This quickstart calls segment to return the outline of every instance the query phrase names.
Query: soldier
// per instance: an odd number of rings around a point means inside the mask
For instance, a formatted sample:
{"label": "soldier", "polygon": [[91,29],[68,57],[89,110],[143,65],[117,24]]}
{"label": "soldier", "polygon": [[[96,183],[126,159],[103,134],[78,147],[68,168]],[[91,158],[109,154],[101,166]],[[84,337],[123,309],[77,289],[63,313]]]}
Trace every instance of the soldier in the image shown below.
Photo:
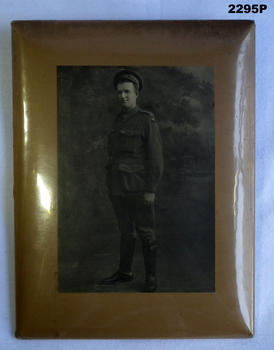
{"label": "soldier", "polygon": [[131,268],[135,248],[136,231],[141,239],[146,275],[144,292],[155,292],[157,283],[155,274],[156,256],[156,244],[154,203],[156,188],[162,174],[163,167],[162,144],[157,121],[153,113],[140,109],[136,102],[143,85],[143,81],[140,75],[131,70],[122,70],[114,76],[114,85],[122,110],[118,115],[113,123],[108,142],[109,162],[107,166],[107,175],[106,182],[110,199],[116,216],[121,234],[120,239],[120,262],[118,271],[101,282],[105,284],[114,284],[124,282],[129,282],[133,279]]}

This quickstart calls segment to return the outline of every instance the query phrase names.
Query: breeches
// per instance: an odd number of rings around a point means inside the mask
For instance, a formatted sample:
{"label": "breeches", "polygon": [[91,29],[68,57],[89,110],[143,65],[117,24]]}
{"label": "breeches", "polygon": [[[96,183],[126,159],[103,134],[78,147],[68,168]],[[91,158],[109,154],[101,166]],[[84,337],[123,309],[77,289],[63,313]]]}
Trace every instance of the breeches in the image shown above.
{"label": "breeches", "polygon": [[155,222],[155,218],[154,205],[146,206],[144,202],[144,195],[139,195],[137,196],[110,196],[110,200],[111,200],[121,233],[122,236],[129,238],[135,238],[137,233],[141,239],[145,239],[149,242],[153,242],[156,241],[155,230],[156,227]]}

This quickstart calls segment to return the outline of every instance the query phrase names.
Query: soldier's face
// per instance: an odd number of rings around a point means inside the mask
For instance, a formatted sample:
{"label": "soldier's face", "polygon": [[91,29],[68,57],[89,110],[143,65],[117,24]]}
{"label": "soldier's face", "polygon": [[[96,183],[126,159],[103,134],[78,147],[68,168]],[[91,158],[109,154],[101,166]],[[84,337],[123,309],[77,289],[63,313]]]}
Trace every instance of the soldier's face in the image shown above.
{"label": "soldier's face", "polygon": [[117,94],[119,102],[124,110],[130,110],[136,106],[136,100],[138,97],[138,93],[136,92],[135,91],[133,83],[129,82],[124,82],[126,83],[119,83],[117,86]]}

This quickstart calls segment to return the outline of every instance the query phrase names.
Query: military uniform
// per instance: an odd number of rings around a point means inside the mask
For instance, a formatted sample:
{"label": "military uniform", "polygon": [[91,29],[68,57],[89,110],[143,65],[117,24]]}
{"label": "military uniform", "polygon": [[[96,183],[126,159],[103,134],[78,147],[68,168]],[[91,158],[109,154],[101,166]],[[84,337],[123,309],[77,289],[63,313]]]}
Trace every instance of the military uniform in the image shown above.
{"label": "military uniform", "polygon": [[[118,221],[119,228],[121,233],[120,246],[120,260],[119,271],[109,278],[102,281],[107,284],[131,280],[131,267],[135,248],[136,232],[140,236],[142,244],[145,265],[147,276],[151,275],[155,276],[156,248],[154,202],[149,205],[145,205],[144,194],[146,192],[155,193],[163,171],[163,167],[162,144],[157,121],[152,113],[141,109],[136,106],[127,113],[121,112],[116,118],[113,124],[109,135],[108,146],[109,162],[107,166],[107,172],[106,183],[111,202]],[[154,291],[155,285],[150,288]]]}
{"label": "military uniform", "polygon": [[107,181],[107,186],[111,195],[137,195],[146,192],[156,192],[156,188],[162,174],[163,167],[162,144],[157,121],[152,113],[142,110],[137,106],[126,115],[122,112],[118,115],[113,124],[109,137],[108,147],[109,159]]}

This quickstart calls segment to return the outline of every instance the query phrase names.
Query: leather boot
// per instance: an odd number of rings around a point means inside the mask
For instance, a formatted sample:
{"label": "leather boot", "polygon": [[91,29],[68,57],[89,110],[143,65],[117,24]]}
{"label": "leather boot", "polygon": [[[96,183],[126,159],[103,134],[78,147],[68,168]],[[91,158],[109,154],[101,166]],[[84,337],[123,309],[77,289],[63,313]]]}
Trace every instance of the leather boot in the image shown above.
{"label": "leather boot", "polygon": [[133,276],[131,271],[131,267],[135,250],[136,238],[134,237],[126,237],[122,235],[121,234],[120,245],[120,259],[119,270],[109,277],[106,278],[101,281],[101,284],[110,285],[132,281]]}
{"label": "leather boot", "polygon": [[157,287],[156,270],[156,259],[157,253],[156,251],[157,247],[156,246],[156,242],[149,242],[148,240],[142,239],[142,244],[144,260],[146,274],[146,278],[144,288],[144,292],[155,292]]}
{"label": "leather boot", "polygon": [[125,273],[119,270],[116,272],[111,276],[106,278],[101,281],[101,284],[106,285],[114,285],[120,283],[126,282],[130,282],[132,279],[132,272]]}
{"label": "leather boot", "polygon": [[120,243],[120,259],[119,270],[124,272],[126,273],[131,272],[131,267],[132,265],[136,242],[136,237],[126,237],[122,235],[121,234]]}

